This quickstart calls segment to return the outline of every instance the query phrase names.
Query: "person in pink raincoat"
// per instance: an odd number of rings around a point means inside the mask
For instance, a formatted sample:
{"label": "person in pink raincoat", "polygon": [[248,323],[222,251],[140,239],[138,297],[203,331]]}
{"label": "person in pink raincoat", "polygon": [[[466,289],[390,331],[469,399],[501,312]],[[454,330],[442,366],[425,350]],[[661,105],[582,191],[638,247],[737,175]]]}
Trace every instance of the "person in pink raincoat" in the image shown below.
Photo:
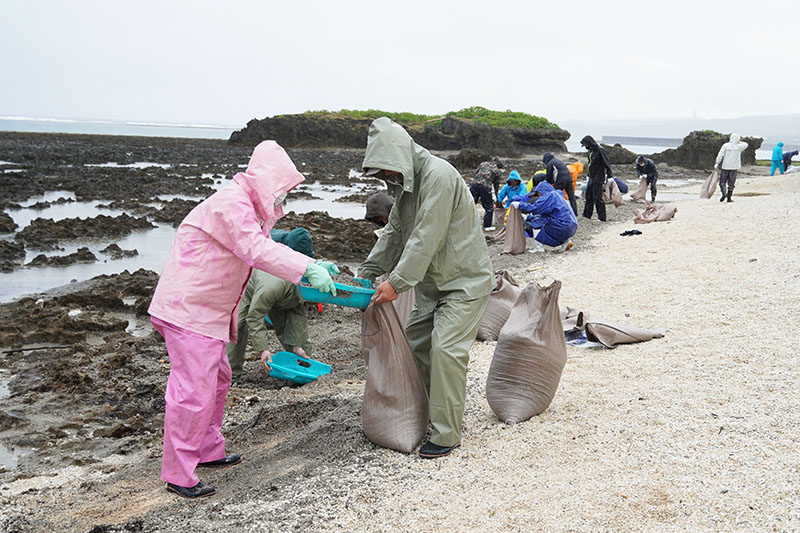
{"label": "person in pink raincoat", "polygon": [[194,208],[180,224],[149,308],[152,324],[164,337],[171,364],[165,398],[166,404],[161,478],[167,483],[167,490],[188,498],[212,495],[215,490],[201,482],[195,473],[196,467],[223,467],[239,463],[240,455],[226,455],[224,438],[220,432],[226,396],[231,383],[231,371],[226,352],[227,343],[236,340],[238,304],[253,267],[296,284],[305,276],[314,288],[336,294],[331,276],[339,273],[335,265],[308,257],[270,239],[269,230],[283,214],[282,205],[288,192],[304,180],[285,151],[275,141],[264,141],[255,148],[246,171],[235,175],[231,184],[211,196]]}

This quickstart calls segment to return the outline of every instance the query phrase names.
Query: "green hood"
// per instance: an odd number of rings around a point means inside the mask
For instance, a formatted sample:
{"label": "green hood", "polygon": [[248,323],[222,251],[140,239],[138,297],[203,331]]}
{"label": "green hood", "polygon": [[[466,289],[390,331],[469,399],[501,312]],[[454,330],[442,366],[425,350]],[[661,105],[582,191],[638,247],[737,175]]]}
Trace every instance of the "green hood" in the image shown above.
{"label": "green hood", "polygon": [[387,224],[369,256],[358,271],[364,276],[373,278],[383,273],[389,273],[389,281],[399,293],[415,287],[416,304],[419,309],[431,307],[444,294],[455,300],[467,300],[480,298],[489,294],[494,284],[492,267],[482,230],[479,226],[472,197],[461,174],[446,161],[434,155],[414,142],[410,135],[399,125],[386,117],[374,120],[369,129],[363,168],[375,168],[400,172],[403,177],[403,188],[389,186],[396,199]]}
{"label": "green hood", "polygon": [[362,165],[363,169],[376,168],[398,172],[403,175],[403,190],[410,193],[414,191],[415,171],[420,167],[419,154],[429,154],[427,150],[417,145],[403,127],[385,116],[373,121],[369,129],[364,161]]}

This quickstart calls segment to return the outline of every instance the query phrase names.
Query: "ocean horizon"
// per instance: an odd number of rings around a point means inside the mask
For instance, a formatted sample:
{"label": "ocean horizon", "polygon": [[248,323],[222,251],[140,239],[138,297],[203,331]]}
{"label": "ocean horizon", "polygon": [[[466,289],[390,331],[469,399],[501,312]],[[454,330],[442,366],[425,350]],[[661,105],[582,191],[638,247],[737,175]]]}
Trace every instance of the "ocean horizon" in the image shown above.
{"label": "ocean horizon", "polygon": [[17,132],[90,134],[101,135],[120,135],[154,137],[202,138],[215,139],[228,139],[232,132],[242,127],[225,125],[165,123],[157,122],[87,119],[13,116],[0,116],[0,131]]}

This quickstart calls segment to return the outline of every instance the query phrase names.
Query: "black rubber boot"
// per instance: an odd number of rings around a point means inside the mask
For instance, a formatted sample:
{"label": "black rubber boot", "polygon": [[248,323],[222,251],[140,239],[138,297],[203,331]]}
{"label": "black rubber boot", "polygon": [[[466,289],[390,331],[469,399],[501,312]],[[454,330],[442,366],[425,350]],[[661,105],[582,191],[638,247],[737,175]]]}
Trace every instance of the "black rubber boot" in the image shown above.
{"label": "black rubber boot", "polygon": [[718,201],[722,202],[726,199],[727,193],[727,189],[725,185],[724,184],[720,184],[719,186],[722,194],[720,200]]}
{"label": "black rubber boot", "polygon": [[727,193],[727,201],[728,203],[733,202],[732,198],[733,188],[730,188]]}

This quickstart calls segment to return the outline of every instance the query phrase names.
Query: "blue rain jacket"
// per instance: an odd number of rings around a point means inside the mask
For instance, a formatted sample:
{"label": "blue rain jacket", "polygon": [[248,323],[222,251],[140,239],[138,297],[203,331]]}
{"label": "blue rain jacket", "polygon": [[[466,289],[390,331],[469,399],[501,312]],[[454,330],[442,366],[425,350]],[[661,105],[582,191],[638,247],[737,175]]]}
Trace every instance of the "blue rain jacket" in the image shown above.
{"label": "blue rain jacket", "polygon": [[524,213],[529,213],[525,220],[535,229],[541,229],[535,239],[545,245],[552,246],[560,246],[576,233],[578,225],[577,219],[569,204],[565,199],[563,193],[554,189],[552,185],[544,181],[536,186],[535,191],[542,195],[532,204],[527,196],[514,197],[513,201],[520,201],[519,210]]}
{"label": "blue rain jacket", "polygon": [[[503,202],[504,207],[508,208],[513,198],[517,196],[527,194],[527,188],[522,182],[521,177],[517,170],[512,170],[509,175],[506,181],[507,184],[500,190],[497,196],[499,201]],[[520,184],[515,187],[511,186],[511,180],[518,180]]]}
{"label": "blue rain jacket", "polygon": [[773,150],[771,160],[773,162],[778,162],[783,163],[783,149],[784,143],[780,141]]}

